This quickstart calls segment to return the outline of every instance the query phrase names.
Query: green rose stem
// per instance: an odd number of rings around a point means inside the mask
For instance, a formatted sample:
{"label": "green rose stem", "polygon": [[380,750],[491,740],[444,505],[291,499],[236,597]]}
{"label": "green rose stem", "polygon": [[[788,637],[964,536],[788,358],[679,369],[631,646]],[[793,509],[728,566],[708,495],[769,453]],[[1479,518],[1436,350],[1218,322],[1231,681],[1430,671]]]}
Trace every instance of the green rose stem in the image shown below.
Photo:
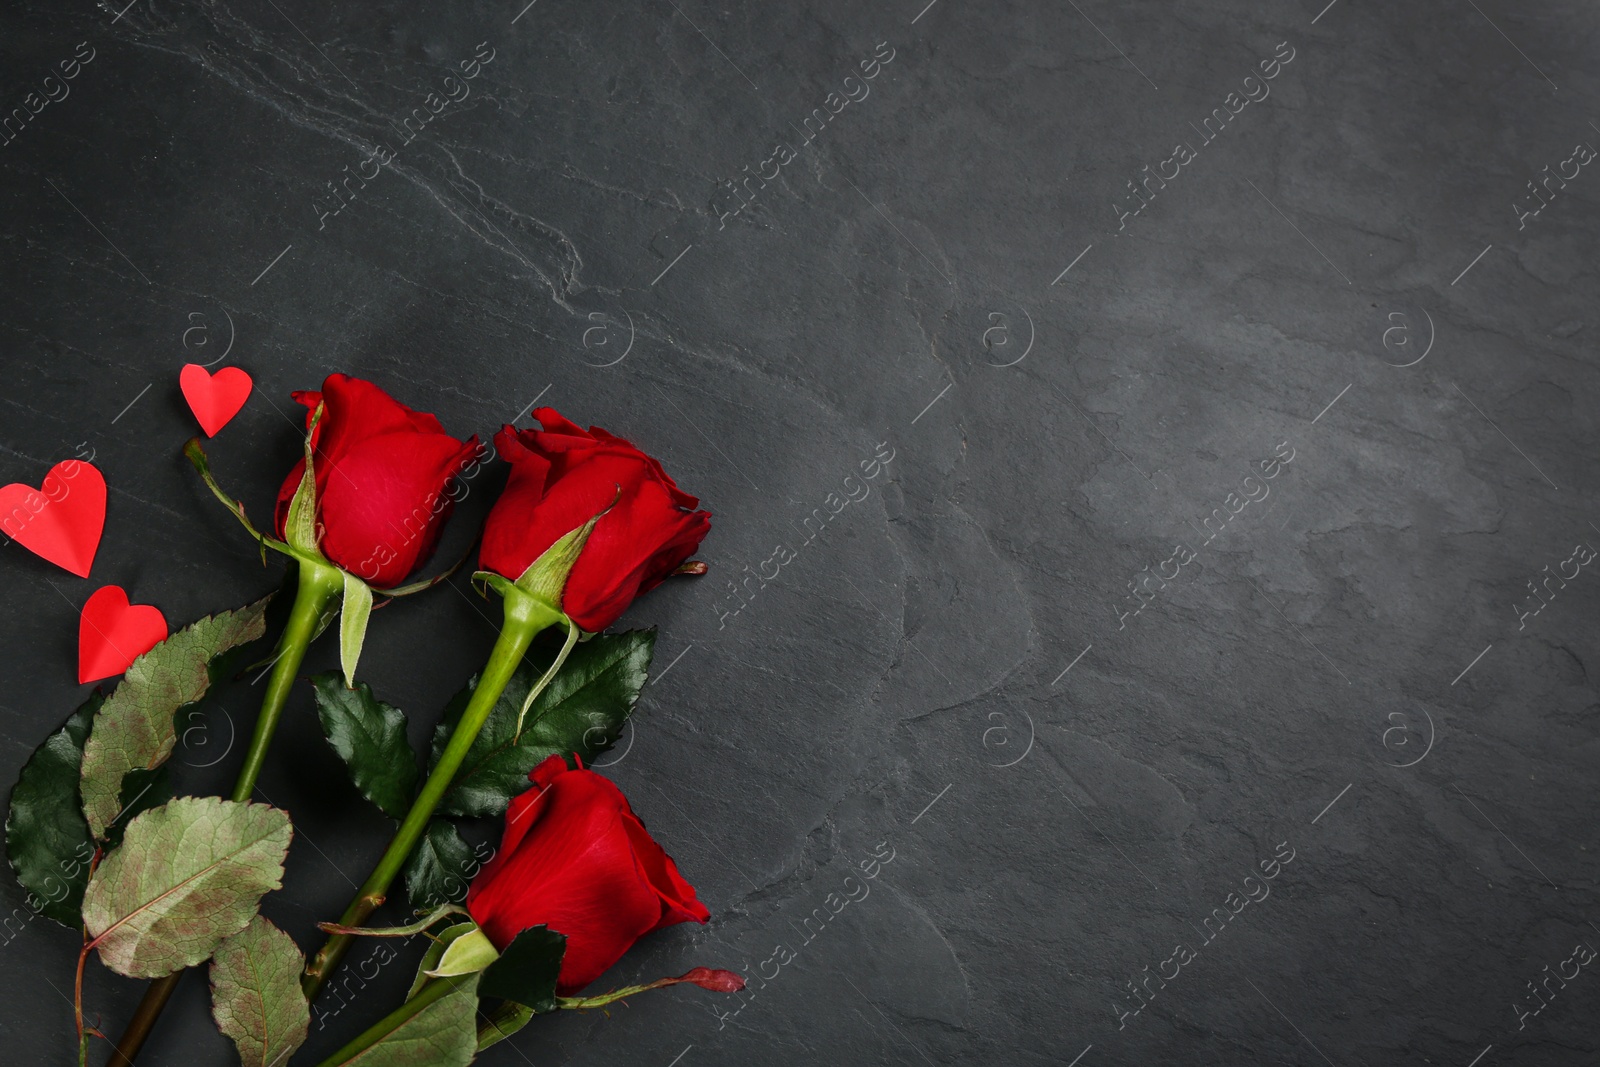
{"label": "green rose stem", "polygon": [[315,564],[302,558],[299,562],[297,595],[278,647],[278,655],[268,682],[249,747],[235,784],[231,799],[238,802],[248,801],[252,795],[269,746],[307,650],[331,601],[342,593],[344,586],[343,572],[331,566]]}
{"label": "green rose stem", "polygon": [[78,1067],[87,1067],[88,1045],[89,1033],[84,1024],[82,991],[84,967],[88,955],[92,947],[85,932],[85,941],[80,953],[76,969],[74,1001],[76,1031],[78,1047]]}
{"label": "green rose stem", "polygon": [[[232,794],[233,801],[247,801],[252,794],[270,744],[310,642],[317,633],[330,602],[344,590],[343,573],[333,567],[300,558],[296,598],[278,645],[278,650],[248,750]],[[185,972],[180,970],[151,983],[114,1050],[107,1067],[130,1067]]]}
{"label": "green rose stem", "polygon": [[[561,652],[530,693],[524,708],[548,685],[567,658],[580,633],[576,625],[540,598],[504,582],[497,586],[503,594],[504,624],[478,683],[446,747],[380,861],[336,924],[342,927],[359,927],[385,901],[389,888],[423,835],[433,814],[450,787],[469,750],[537,633],[556,623],[565,622],[569,633]],[[353,934],[334,933],[306,967],[301,986],[308,1000],[313,1000],[350,946]]]}

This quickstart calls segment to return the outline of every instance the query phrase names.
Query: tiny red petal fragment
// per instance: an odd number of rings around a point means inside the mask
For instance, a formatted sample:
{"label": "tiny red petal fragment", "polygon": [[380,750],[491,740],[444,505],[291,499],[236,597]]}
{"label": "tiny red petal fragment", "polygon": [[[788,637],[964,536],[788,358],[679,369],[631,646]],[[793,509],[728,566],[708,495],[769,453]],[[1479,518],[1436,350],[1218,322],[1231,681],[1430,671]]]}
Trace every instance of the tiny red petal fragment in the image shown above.
{"label": "tiny red petal fragment", "polygon": [[697,967],[678,978],[677,981],[691,983],[711,991],[729,993],[744,990],[746,983],[742,976],[732,971],[702,967]]}

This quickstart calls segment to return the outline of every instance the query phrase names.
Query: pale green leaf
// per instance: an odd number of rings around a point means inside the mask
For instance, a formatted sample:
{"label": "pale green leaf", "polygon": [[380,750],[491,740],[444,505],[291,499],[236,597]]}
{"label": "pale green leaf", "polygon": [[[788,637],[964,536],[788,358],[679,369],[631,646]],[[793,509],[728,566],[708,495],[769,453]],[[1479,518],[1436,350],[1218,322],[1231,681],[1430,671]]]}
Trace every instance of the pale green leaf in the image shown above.
{"label": "pale green leaf", "polygon": [[220,1031],[234,1041],[244,1067],[278,1067],[307,1039],[311,1011],[299,984],[305,960],[292,938],[258,914],[243,930],[224,941],[215,953],[210,970],[214,1019]]}
{"label": "pale green leaf", "polygon": [[373,594],[371,589],[363,580],[348,572],[343,572],[343,599],[340,628],[340,658],[346,686],[353,687],[357,665],[363,646],[373,605]]}
{"label": "pale green leaf", "polygon": [[174,717],[180,707],[201,700],[212,682],[207,663],[224,652],[262,637],[265,629],[264,613],[269,597],[243,608],[204,618],[168,637],[132,663],[114,692],[100,708],[85,746],[81,772],[82,809],[94,837],[105,839],[107,828],[120,814],[124,777],[132,771],[152,770],[168,760],[177,740]]}
{"label": "pale green leaf", "polygon": [[523,1028],[538,1014],[531,1008],[513,1001],[503,1001],[493,1012],[485,1016],[485,1024],[479,1028],[477,1051],[481,1053],[490,1047],[512,1036]]}
{"label": "pale green leaf", "polygon": [[477,975],[435,980],[453,986],[439,998],[413,1014],[407,1014],[412,1005],[406,1004],[374,1027],[381,1035],[376,1042],[358,1051],[334,1054],[321,1067],[464,1067],[472,1062],[476,1051]]}
{"label": "pale green leaf", "polygon": [[123,843],[94,871],[84,896],[83,920],[105,966],[128,977],[160,977],[209,958],[221,941],[243,929],[255,914],[261,895],[279,887],[292,831],[287,813],[267,805],[229,801],[213,797],[183,797],[140,815],[129,825]]}

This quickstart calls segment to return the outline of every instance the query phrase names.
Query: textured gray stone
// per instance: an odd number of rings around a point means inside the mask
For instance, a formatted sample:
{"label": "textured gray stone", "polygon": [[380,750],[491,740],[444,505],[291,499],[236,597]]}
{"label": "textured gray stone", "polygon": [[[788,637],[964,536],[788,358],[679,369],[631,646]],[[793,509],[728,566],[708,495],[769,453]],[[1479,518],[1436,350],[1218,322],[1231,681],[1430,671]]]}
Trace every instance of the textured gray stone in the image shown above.
{"label": "textured gray stone", "polygon": [[[541,1020],[483,1063],[667,1064],[1592,1064],[1600,980],[1584,970],[1533,1016],[1530,990],[1585,940],[1596,945],[1596,578],[1584,570],[1523,626],[1514,605],[1596,531],[1596,188],[1587,165],[1519,230],[1532,180],[1594,143],[1596,13],[1586,4],[1147,3],[810,5],[271,3],[14,5],[2,16],[4,110],[19,107],[87,40],[94,56],[1,152],[1,481],[38,481],[51,463],[92,448],[111,488],[107,537],[88,583],[10,546],[0,550],[0,778],[7,779],[83,696],[72,682],[77,607],[109,581],[178,622],[246,602],[277,582],[178,455],[194,427],[176,387],[180,365],[221,356],[255,376],[255,396],[209,447],[219,476],[262,518],[297,446],[288,393],[339,369],[375,379],[459,432],[487,435],[536,400],[638,440],[715,512],[705,579],[674,581],[635,606],[627,622],[661,626],[656,673],[613,774],[713,910],[710,925],[655,935],[607,976],[618,985],[709,964],[759,971],[781,943],[795,957],[740,1000],[676,988],[604,1013]],[[292,810],[299,833],[269,916],[306,946],[381,850],[388,824],[358,801],[316,728],[308,686],[288,713],[258,795]],[[413,717],[415,740],[488,651],[495,609],[463,579],[375,614],[361,673]],[[73,934],[39,920],[10,927],[0,953],[6,1062],[58,1062],[70,1047]],[[180,751],[183,789],[222,789],[259,691],[234,685]],[[314,1024],[307,1063],[382,1015],[406,988],[417,945]],[[231,1062],[191,978],[140,1063]],[[809,942],[802,924],[882,841],[895,857]],[[1283,41],[1294,56],[1208,143],[1198,128]],[[803,524],[883,443],[894,459],[813,539]],[[1210,941],[1202,925],[1284,841],[1295,855]],[[90,966],[87,1004],[109,1030],[129,1016],[140,989]],[[1135,217],[1128,188],[1183,142],[1194,154]],[[734,615],[730,587],[782,546],[795,556]],[[476,481],[441,555],[463,549],[500,475]],[[739,211],[725,182],[759,171],[781,141],[795,152]],[[1171,566],[1180,542],[1194,555],[1135,617],[1128,583]],[[328,183],[360,171],[382,143],[393,155],[336,215]],[[426,104],[473,55],[493,53],[459,103]],[[850,100],[806,143],[804,119],[837,91]],[[1207,545],[1203,519],[1263,489]],[[1256,467],[1283,441],[1295,457],[1268,482]],[[328,641],[307,670],[335,665]]]}

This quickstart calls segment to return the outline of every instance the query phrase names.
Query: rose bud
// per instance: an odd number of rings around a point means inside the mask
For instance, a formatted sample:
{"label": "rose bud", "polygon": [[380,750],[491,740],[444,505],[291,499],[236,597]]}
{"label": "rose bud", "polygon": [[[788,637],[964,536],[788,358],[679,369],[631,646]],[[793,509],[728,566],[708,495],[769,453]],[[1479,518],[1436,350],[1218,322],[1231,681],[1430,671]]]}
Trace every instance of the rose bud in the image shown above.
{"label": "rose bud", "polygon": [[633,813],[623,793],[611,781],[588,769],[570,770],[561,756],[554,754],[529,774],[536,787],[513,799],[507,811],[505,832],[497,853],[471,883],[466,908],[495,947],[503,951],[520,932],[540,924],[568,938],[557,981],[557,995],[570,996],[601,976],[643,935],[684,921],[706,922],[710,914],[668,856]]}
{"label": "rose bud", "polygon": [[566,579],[559,609],[585,632],[598,633],[616,620],[636,596],[653,588],[688,559],[710,529],[710,512],[697,509],[698,499],[680,490],[658,461],[625,440],[594,426],[586,432],[549,407],[533,412],[542,429],[517,430],[507,425],[494,439],[499,454],[513,466],[506,486],[487,519],[480,555],[481,568],[515,581],[556,541],[598,517]]}
{"label": "rose bud", "polygon": [[[377,588],[394,587],[432,554],[454,502],[444,489],[480,452],[476,436],[464,442],[447,434],[436,416],[407,408],[371,382],[335,373],[325,380],[322,391],[295,391],[293,398],[308,409],[307,424],[312,434],[319,548],[331,562]],[[278,495],[275,520],[278,537],[285,538],[291,502],[302,480],[305,465],[303,458],[284,482]]]}

